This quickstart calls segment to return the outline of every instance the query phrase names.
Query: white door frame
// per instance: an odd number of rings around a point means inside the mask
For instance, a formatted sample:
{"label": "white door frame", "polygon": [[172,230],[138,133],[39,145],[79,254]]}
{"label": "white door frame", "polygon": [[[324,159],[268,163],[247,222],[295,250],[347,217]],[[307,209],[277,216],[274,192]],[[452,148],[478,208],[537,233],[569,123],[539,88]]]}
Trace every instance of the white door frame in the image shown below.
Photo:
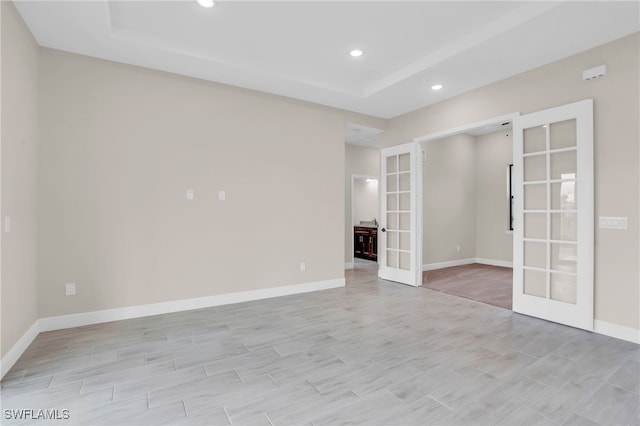
{"label": "white door frame", "polygon": [[[414,142],[419,143],[421,151],[424,151],[424,147],[422,144],[430,141],[437,140],[468,132],[468,131],[513,121],[521,115],[518,111],[513,113],[463,125],[455,128],[429,134],[414,138]],[[422,246],[424,243],[424,236],[422,235],[423,223],[422,207],[424,202],[423,195],[422,161],[420,161],[420,177],[418,180],[418,187],[419,201],[418,203],[420,210],[418,218],[418,227],[420,234],[422,243],[420,249],[420,265],[422,265]]]}
{"label": "white door frame", "polygon": [[469,131],[507,122],[512,122],[515,118],[520,116],[520,112],[515,112],[513,113],[467,124],[454,128],[434,133],[428,134],[414,138],[414,142],[421,143],[441,139],[459,134],[465,133]]}
{"label": "white door frame", "polygon": [[351,216],[350,239],[351,239],[350,262],[347,264],[345,269],[353,269],[355,261],[354,255],[353,238],[353,230],[354,226],[356,226],[355,222],[354,205],[354,184],[356,179],[376,179],[378,182],[378,211],[380,211],[380,180],[379,176],[369,175],[355,174],[351,174]]}

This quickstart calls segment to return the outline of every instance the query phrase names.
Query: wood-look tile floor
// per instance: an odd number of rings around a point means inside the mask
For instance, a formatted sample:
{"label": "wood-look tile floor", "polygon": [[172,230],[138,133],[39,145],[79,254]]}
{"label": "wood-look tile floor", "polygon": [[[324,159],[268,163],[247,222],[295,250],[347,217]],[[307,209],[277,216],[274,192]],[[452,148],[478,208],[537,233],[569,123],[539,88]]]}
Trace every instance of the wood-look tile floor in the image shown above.
{"label": "wood-look tile floor", "polygon": [[513,275],[512,268],[508,268],[474,263],[467,265],[456,266],[423,272],[423,287],[490,304],[512,310],[512,287]]}
{"label": "wood-look tile floor", "polygon": [[[414,288],[377,280],[374,263],[347,272],[348,287],[254,302],[41,333],[2,382],[2,424],[154,425],[158,424],[259,425],[328,425],[349,424],[382,425],[472,424],[529,425],[640,425],[640,350],[638,345],[516,314],[504,309],[423,288]],[[19,421],[6,419],[8,409],[48,409],[69,410],[69,420],[41,421]]]}

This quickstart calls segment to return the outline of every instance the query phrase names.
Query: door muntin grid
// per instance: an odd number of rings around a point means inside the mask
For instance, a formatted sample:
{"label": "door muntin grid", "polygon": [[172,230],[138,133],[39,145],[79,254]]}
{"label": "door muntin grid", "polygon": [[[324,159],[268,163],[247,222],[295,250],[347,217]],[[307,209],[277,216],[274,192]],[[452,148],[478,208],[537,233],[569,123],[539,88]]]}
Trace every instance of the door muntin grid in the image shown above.
{"label": "door muntin grid", "polygon": [[409,152],[396,155],[391,155],[386,158],[386,213],[386,267],[410,271],[411,267],[411,160]]}
{"label": "door muntin grid", "polygon": [[523,292],[527,295],[572,304],[577,304],[577,254],[578,198],[576,189],[579,177],[577,171],[577,119],[572,119],[523,129],[523,208]]}

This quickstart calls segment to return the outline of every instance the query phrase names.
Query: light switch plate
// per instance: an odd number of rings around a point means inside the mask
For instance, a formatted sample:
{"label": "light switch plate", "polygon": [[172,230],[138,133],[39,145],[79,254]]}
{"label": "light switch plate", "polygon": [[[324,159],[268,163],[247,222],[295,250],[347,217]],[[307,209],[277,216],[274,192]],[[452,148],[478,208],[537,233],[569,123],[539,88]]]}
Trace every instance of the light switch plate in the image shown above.
{"label": "light switch plate", "polygon": [[599,229],[628,229],[628,217],[599,217]]}
{"label": "light switch plate", "polygon": [[192,189],[187,189],[186,192],[186,199],[190,201],[194,200],[194,190]]}
{"label": "light switch plate", "polygon": [[74,296],[76,293],[76,284],[74,283],[66,283],[65,286],[65,295],[68,296]]}
{"label": "light switch plate", "polygon": [[226,198],[226,194],[224,190],[220,190],[219,192],[218,190],[218,197],[220,201],[224,201]]}

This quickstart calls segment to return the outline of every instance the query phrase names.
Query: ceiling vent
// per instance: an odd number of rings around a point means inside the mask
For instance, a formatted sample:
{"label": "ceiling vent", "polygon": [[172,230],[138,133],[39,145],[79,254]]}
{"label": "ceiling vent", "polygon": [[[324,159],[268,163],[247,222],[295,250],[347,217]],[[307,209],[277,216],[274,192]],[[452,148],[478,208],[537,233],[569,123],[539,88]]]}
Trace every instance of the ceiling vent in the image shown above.
{"label": "ceiling vent", "polygon": [[596,67],[583,71],[583,80],[586,80],[585,81],[603,77],[607,74],[607,66],[605,65],[601,65]]}

